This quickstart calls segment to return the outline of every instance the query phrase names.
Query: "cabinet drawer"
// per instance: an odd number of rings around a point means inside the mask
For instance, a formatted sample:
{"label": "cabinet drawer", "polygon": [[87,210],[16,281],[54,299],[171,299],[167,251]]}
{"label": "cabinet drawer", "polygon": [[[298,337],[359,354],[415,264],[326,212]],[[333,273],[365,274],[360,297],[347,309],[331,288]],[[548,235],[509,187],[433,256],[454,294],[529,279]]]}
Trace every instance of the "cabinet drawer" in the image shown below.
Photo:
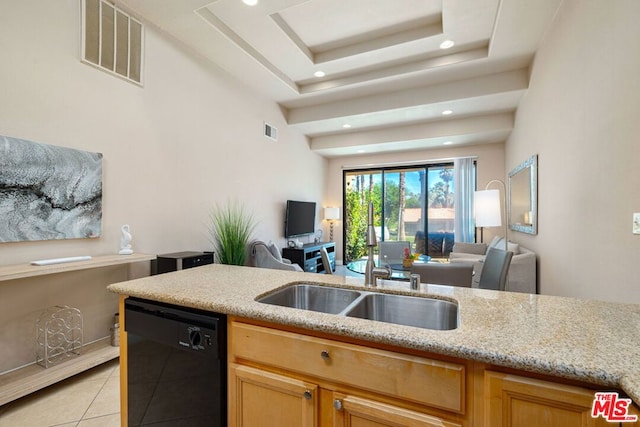
{"label": "cabinet drawer", "polygon": [[241,323],[232,322],[229,332],[230,336],[229,349],[233,357],[285,369],[289,371],[321,378],[333,382],[345,384],[390,396],[460,413],[464,413],[465,385],[465,365],[376,349]]}

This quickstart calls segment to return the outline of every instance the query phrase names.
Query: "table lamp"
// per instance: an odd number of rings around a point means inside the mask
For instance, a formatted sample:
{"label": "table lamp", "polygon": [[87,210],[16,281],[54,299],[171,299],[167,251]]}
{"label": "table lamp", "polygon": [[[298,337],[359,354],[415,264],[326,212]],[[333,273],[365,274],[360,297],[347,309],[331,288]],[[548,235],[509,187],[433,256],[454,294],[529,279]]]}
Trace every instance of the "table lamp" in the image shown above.
{"label": "table lamp", "polygon": [[333,221],[339,219],[340,208],[336,207],[328,207],[324,208],[324,219],[330,221],[330,241],[333,241]]}

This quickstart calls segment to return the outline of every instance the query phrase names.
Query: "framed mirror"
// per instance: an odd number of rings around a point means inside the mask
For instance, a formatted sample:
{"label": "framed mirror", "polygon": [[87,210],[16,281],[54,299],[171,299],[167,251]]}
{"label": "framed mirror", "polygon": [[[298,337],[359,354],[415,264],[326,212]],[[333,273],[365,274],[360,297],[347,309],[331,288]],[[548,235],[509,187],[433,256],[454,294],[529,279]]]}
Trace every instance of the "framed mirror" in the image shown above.
{"label": "framed mirror", "polygon": [[511,230],[517,231],[530,234],[537,234],[537,155],[533,155],[515,168],[509,174],[509,226]]}

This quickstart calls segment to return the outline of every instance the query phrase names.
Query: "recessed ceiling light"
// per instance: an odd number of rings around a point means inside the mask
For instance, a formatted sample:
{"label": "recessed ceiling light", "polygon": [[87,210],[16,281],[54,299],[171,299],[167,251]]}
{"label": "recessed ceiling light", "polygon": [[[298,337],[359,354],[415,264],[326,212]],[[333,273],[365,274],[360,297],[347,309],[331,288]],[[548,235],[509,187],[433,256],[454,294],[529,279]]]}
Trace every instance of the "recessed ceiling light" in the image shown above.
{"label": "recessed ceiling light", "polygon": [[258,1],[259,0],[242,0],[244,4],[251,6],[253,6],[257,5]]}
{"label": "recessed ceiling light", "polygon": [[325,72],[319,70],[314,73],[314,76],[320,78],[325,76]]}
{"label": "recessed ceiling light", "polygon": [[443,112],[442,110],[442,115],[450,115],[454,112],[451,110],[444,110]]}
{"label": "recessed ceiling light", "polygon": [[442,144],[445,145],[452,145],[453,143],[453,141],[446,141]]}
{"label": "recessed ceiling light", "polygon": [[361,149],[357,150],[357,153],[365,153],[365,150],[364,149]]}
{"label": "recessed ceiling light", "polygon": [[454,46],[455,44],[455,42],[451,40],[444,40],[440,45],[440,49],[448,49]]}
{"label": "recessed ceiling light", "polygon": [[351,128],[351,125],[349,124],[344,124],[343,127],[344,128],[346,129]]}

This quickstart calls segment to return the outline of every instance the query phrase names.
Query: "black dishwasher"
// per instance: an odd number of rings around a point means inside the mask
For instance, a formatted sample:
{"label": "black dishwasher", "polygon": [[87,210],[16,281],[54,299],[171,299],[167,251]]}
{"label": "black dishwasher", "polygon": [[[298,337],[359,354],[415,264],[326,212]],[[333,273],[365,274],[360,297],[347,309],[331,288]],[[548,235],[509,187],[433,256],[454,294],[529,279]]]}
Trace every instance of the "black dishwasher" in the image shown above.
{"label": "black dishwasher", "polygon": [[226,315],[213,313],[129,297],[125,302],[125,329],[127,333],[127,347],[128,423],[129,427],[151,425],[158,427],[168,426],[175,427],[197,427],[201,426],[222,427],[226,425]]}

